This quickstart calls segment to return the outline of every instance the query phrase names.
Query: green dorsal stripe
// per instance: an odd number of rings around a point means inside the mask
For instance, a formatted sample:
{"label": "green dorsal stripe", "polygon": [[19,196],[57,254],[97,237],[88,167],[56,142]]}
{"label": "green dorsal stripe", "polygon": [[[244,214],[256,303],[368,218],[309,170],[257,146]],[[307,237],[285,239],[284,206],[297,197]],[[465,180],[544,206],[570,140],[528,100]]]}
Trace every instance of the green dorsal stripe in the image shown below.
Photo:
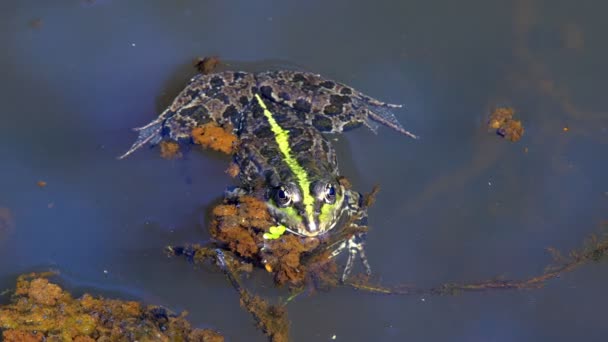
{"label": "green dorsal stripe", "polygon": [[304,169],[293,156],[289,142],[289,131],[282,128],[276,121],[272,113],[267,108],[265,104],[258,94],[254,94],[258,103],[262,108],[269,123],[277,144],[284,158],[284,161],[295,175],[296,177],[303,196],[303,202],[305,206],[306,212],[310,219],[312,219],[314,200],[310,194],[310,181],[306,172]]}

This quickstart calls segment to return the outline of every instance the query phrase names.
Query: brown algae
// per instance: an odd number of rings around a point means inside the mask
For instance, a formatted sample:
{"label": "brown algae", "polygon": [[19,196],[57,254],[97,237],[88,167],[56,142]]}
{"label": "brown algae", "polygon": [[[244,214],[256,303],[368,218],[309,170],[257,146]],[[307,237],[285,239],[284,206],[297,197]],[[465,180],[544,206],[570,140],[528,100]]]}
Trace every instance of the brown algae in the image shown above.
{"label": "brown algae", "polygon": [[0,329],[4,341],[135,341],[207,341],[220,342],[224,338],[216,332],[208,329],[193,329],[185,318],[185,313],[177,315],[160,306],[146,306],[134,301],[126,301],[96,297],[86,294],[76,300],[58,285],[51,282],[46,278],[49,274],[33,274],[19,276],[11,303],[0,307]]}
{"label": "brown algae", "polygon": [[211,122],[204,125],[194,128],[191,133],[194,142],[206,148],[209,148],[213,150],[228,154],[232,154],[235,150],[237,143],[237,138],[232,131],[232,127],[222,127],[212,122]]}
{"label": "brown algae", "polygon": [[515,112],[513,108],[509,107],[499,107],[493,111],[488,122],[488,131],[495,131],[497,135],[501,136],[510,141],[513,142],[520,140],[524,133],[524,129],[521,121],[512,119]]}
{"label": "brown algae", "polygon": [[170,160],[173,159],[178,159],[182,157],[180,150],[179,144],[175,142],[169,141],[163,141],[159,144],[160,146],[160,153],[162,158]]}

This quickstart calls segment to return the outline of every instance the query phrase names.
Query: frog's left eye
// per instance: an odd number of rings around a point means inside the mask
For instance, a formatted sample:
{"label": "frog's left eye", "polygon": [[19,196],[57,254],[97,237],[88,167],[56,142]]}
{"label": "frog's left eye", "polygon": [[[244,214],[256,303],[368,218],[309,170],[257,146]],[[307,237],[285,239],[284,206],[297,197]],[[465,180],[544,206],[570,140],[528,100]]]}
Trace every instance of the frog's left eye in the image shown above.
{"label": "frog's left eye", "polygon": [[326,203],[331,204],[335,203],[336,197],[336,191],[335,187],[331,184],[327,184],[325,190],[325,198],[324,198]]}
{"label": "frog's left eye", "polygon": [[291,204],[292,198],[292,196],[289,190],[282,187],[277,189],[276,189],[274,193],[274,199],[277,204],[281,207],[285,207]]}

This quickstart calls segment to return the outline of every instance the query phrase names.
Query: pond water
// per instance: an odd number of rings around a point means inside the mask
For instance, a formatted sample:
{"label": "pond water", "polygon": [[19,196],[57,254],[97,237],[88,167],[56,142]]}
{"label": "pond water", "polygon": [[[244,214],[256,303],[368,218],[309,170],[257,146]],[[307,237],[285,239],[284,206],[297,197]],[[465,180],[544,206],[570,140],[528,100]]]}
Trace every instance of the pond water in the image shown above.
{"label": "pond water", "polygon": [[[224,172],[229,158],[206,152],[190,152],[184,159],[168,161],[159,157],[158,149],[144,149],[125,160],[117,160],[136,137],[130,129],[148,122],[171,101],[195,72],[192,59],[216,54],[234,67],[251,71],[290,65],[323,74],[386,101],[406,105],[395,113],[406,128],[421,136],[417,142],[382,128],[377,136],[363,128],[340,137],[337,143],[342,172],[364,193],[377,183],[382,189],[370,214],[367,254],[375,274],[383,283],[433,286],[448,282],[471,282],[499,276],[519,279],[538,274],[551,262],[546,246],[566,251],[577,248],[608,219],[608,116],[603,85],[608,77],[605,4],[598,1],[404,1],[142,1],[68,1],[3,1],[0,5],[1,80],[0,91],[0,290],[12,287],[18,274],[51,268],[59,270],[61,282],[77,295],[85,291],[165,305],[175,311],[187,310],[194,326],[218,328],[230,341],[265,341],[222,273],[212,267],[196,269],[179,259],[165,258],[164,245],[206,241],[205,214],[233,181]],[[345,288],[298,299],[288,305],[293,341],[373,341],[605,341],[608,264],[588,265],[550,282],[542,290],[469,293],[456,296],[377,296]],[[514,144],[486,130],[487,117],[495,106],[512,106],[526,129],[523,138]],[[279,292],[259,285],[258,292],[272,297]],[[264,282],[265,274],[256,274],[254,280]]]}

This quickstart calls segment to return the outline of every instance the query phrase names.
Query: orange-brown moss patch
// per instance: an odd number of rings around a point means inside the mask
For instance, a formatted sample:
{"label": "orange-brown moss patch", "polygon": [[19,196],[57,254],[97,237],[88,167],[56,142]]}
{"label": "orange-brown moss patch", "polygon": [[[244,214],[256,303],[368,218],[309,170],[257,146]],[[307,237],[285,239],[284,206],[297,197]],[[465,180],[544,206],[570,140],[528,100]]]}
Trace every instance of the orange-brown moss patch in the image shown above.
{"label": "orange-brown moss patch", "polygon": [[160,149],[161,157],[165,159],[174,159],[181,158],[182,156],[179,145],[178,143],[171,141],[162,141],[160,144]]}
{"label": "orange-brown moss patch", "polygon": [[41,180],[36,183],[38,187],[43,188],[47,186],[47,182]]}
{"label": "orange-brown moss patch", "polygon": [[2,340],[6,342],[40,342],[44,340],[44,335],[38,332],[36,333],[32,333],[24,331],[16,330],[7,330],[9,331],[4,331],[2,335],[3,339]]}
{"label": "orange-brown moss patch", "polygon": [[240,173],[240,169],[237,164],[233,163],[230,163],[229,167],[227,168],[226,173],[233,178],[235,178]]}
{"label": "orange-brown moss patch", "polygon": [[240,200],[239,204],[222,204],[215,207],[212,212],[213,218],[209,229],[212,236],[218,240],[228,245],[229,249],[243,257],[252,258],[258,254],[259,249],[258,244],[262,242],[261,232],[265,231],[272,223],[264,202],[248,196],[242,196]]}
{"label": "orange-brown moss patch", "polygon": [[513,119],[514,112],[513,108],[507,107],[501,107],[495,109],[493,113],[492,113],[488,122],[488,128],[490,131],[494,131],[499,135],[510,141],[515,142],[521,139],[524,133],[524,129],[521,121]]}
{"label": "orange-brown moss patch", "polygon": [[[5,341],[31,341],[56,340],[85,342],[92,341],[121,341],[128,335],[130,340],[151,341],[222,341],[221,337],[214,332],[209,335],[204,330],[192,329],[189,323],[185,320],[184,315],[176,315],[161,307],[155,306],[142,307],[138,302],[95,298],[87,294],[78,299],[73,299],[71,295],[46,279],[34,274],[19,276],[12,303],[4,306],[0,306],[0,330]],[[210,336],[216,339],[204,339],[203,336]]]}
{"label": "orange-brown moss patch", "polygon": [[194,142],[206,148],[210,148],[214,150],[228,154],[232,154],[234,152],[237,142],[237,138],[233,133],[231,127],[222,127],[217,125],[216,123],[211,122],[195,128],[191,132]]}
{"label": "orange-brown moss patch", "polygon": [[266,248],[260,254],[263,263],[273,271],[276,284],[280,285],[287,284],[298,287],[303,285],[307,274],[306,265],[301,264],[301,258],[303,253],[313,251],[319,244],[318,239],[306,239],[290,234],[286,234],[278,239],[266,241]]}

